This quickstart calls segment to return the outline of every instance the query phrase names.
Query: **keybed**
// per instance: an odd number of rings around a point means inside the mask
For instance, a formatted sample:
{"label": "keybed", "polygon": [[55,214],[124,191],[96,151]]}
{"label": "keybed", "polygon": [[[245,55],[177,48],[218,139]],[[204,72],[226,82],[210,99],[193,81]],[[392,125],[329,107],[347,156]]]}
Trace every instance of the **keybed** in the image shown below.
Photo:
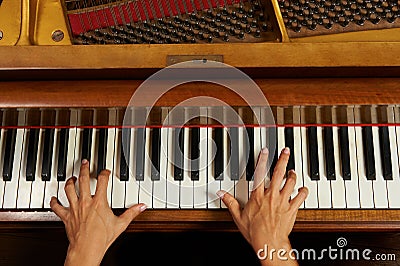
{"label": "keybed", "polygon": [[[291,106],[287,107],[271,107],[275,123],[268,123],[268,111],[266,107],[249,108],[235,107],[231,110],[226,107],[190,107],[162,108],[155,110],[148,108],[131,108],[128,113],[120,109],[53,109],[6,109],[0,110],[0,158],[2,165],[0,172],[0,209],[9,210],[49,209],[49,203],[52,196],[57,196],[63,205],[69,206],[64,190],[65,181],[73,175],[78,176],[82,159],[90,160],[91,192],[95,193],[96,177],[103,168],[111,170],[107,196],[110,206],[115,209],[124,209],[142,201],[153,209],[212,209],[225,207],[215,193],[221,189],[229,191],[243,204],[249,199],[253,186],[253,174],[261,149],[267,146],[270,150],[268,165],[273,165],[282,148],[288,146],[292,150],[287,170],[294,169],[297,174],[295,189],[291,197],[296,196],[299,187],[308,186],[309,195],[301,209],[374,209],[399,208],[400,175],[399,171],[400,157],[400,112],[398,106]],[[265,187],[269,184],[272,175],[271,171],[266,175]],[[226,114],[233,111],[239,114],[236,120]]]}

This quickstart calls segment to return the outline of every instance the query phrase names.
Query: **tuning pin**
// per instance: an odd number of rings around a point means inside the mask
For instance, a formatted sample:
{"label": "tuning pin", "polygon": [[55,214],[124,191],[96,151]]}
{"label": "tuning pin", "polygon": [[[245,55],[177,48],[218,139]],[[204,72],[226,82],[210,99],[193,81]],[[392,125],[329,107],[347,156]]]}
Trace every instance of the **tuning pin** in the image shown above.
{"label": "tuning pin", "polygon": [[257,29],[254,34],[254,37],[259,38],[261,37],[261,33],[259,29]]}
{"label": "tuning pin", "polygon": [[229,36],[226,32],[223,37],[223,41],[228,42],[229,40]]}
{"label": "tuning pin", "polygon": [[213,41],[213,39],[211,35],[210,34],[207,38],[207,42],[210,43],[214,42]]}
{"label": "tuning pin", "polygon": [[242,40],[245,38],[245,33],[242,31],[240,31],[237,37]]}

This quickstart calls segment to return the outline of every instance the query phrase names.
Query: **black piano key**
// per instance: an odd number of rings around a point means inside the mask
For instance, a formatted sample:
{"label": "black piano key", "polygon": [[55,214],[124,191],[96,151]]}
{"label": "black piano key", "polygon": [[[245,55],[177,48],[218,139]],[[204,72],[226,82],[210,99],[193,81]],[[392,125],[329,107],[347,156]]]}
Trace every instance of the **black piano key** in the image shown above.
{"label": "black piano key", "polygon": [[16,141],[16,137],[17,129],[8,129],[6,132],[6,142],[3,166],[3,180],[6,181],[11,181],[12,177],[13,164],[14,160],[15,145]]}
{"label": "black piano key", "polygon": [[311,180],[313,180],[317,181],[320,179],[319,170],[318,149],[317,128],[316,126],[311,126],[307,129],[308,133],[308,143],[309,163],[309,168]]}
{"label": "black piano key", "polygon": [[217,126],[214,130],[214,142],[216,146],[216,151],[214,161],[214,176],[216,180],[223,180],[223,151],[223,128]]}
{"label": "black piano key", "polygon": [[160,180],[160,152],[166,152],[164,151],[160,151],[161,149],[161,128],[153,128],[151,131],[152,136],[151,137],[151,161],[152,165],[151,176],[151,180],[155,181]]}
{"label": "black piano key", "polygon": [[339,135],[341,162],[341,167],[342,175],[344,180],[351,180],[350,158],[349,147],[348,127],[344,126],[340,126],[342,127],[339,127]]}
{"label": "black piano key", "polygon": [[392,172],[391,153],[390,144],[388,127],[386,126],[380,126],[379,129],[380,152],[383,174],[383,178],[386,180],[392,180]]}
{"label": "black piano key", "polygon": [[135,145],[136,153],[136,170],[135,179],[138,181],[143,181],[144,179],[144,172],[145,152],[145,143],[146,145],[145,136],[145,132],[146,134],[145,128],[141,127],[136,129],[136,141]]}
{"label": "black piano key", "polygon": [[231,180],[238,180],[240,179],[239,160],[239,132],[237,127],[231,127],[233,128],[229,128],[230,144],[230,164]]}
{"label": "black piano key", "polygon": [[107,144],[107,138],[108,132],[106,128],[103,128],[99,129],[98,149],[97,164],[97,176],[102,170],[106,169],[106,164]]}
{"label": "black piano key", "polygon": [[291,151],[288,163],[286,168],[286,172],[288,172],[290,170],[295,170],[295,166],[294,149],[294,138],[293,127],[287,127],[284,129],[285,139],[285,147],[288,147],[290,150]]}
{"label": "black piano key", "polygon": [[84,128],[83,133],[82,143],[81,156],[81,160],[85,159],[90,160],[91,160],[91,153],[92,141],[92,137],[93,129],[91,128]]}
{"label": "black piano key", "polygon": [[44,132],[44,139],[43,152],[42,167],[42,171],[41,175],[43,181],[50,181],[51,175],[52,160],[53,150],[54,137],[55,129],[51,128],[47,128]]}
{"label": "black piano key", "polygon": [[[278,156],[278,148],[277,131],[275,127],[273,128],[269,128],[267,132],[268,136],[269,150],[269,162],[271,162],[270,170],[270,178],[272,179],[273,172],[275,168],[277,162]],[[272,152],[272,147],[274,147],[274,152]]]}
{"label": "black piano key", "polygon": [[191,137],[190,142],[191,149],[190,149],[191,169],[191,181],[195,181],[199,180],[199,167],[200,169],[199,163],[200,149],[199,151],[200,137],[200,129],[199,127],[195,127],[190,129],[191,134],[190,135]]}
{"label": "black piano key", "polygon": [[121,134],[121,142],[117,145],[120,145],[120,173],[120,181],[129,181],[129,166],[127,162],[129,162],[130,158],[130,147],[131,133],[131,129],[129,128],[123,128]]}
{"label": "black piano key", "polygon": [[40,130],[38,129],[30,129],[29,133],[28,146],[28,150],[26,166],[26,180],[29,181],[34,181],[35,179],[36,166],[37,160],[38,146],[39,134]]}
{"label": "black piano key", "polygon": [[375,180],[376,178],[375,164],[374,151],[373,142],[372,127],[370,126],[369,126],[362,127],[362,129],[363,147],[364,151],[364,160],[365,164],[366,174],[368,180]]}
{"label": "black piano key", "polygon": [[252,127],[246,127],[246,129],[248,140],[248,144],[247,141],[245,141],[246,145],[246,153],[248,156],[248,158],[246,166],[246,180],[249,181],[253,180],[254,168],[254,128]]}
{"label": "black piano key", "polygon": [[174,129],[174,144],[175,142],[174,149],[174,180],[179,181],[183,180],[183,168],[184,148],[184,129],[182,128],[178,128]]}
{"label": "black piano key", "polygon": [[324,127],[323,130],[324,145],[325,147],[324,152],[325,150],[325,168],[328,180],[335,180],[335,163],[334,156],[333,135],[333,131],[332,127]]}
{"label": "black piano key", "polygon": [[60,181],[65,181],[66,179],[66,167],[67,159],[68,145],[69,133],[69,129],[65,128],[60,129],[59,146],[58,162],[57,167],[57,180]]}

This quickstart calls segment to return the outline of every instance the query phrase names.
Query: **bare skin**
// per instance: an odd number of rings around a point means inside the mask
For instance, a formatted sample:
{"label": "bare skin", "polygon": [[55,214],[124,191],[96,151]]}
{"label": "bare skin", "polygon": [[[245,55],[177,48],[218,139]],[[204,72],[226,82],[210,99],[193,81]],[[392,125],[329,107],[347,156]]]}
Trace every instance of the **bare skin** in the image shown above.
{"label": "bare skin", "polygon": [[[296,175],[294,171],[289,171],[287,179],[285,179],[286,166],[289,158],[290,152],[287,147],[282,151],[273,173],[272,179],[269,187],[265,189],[262,181],[267,173],[267,167],[268,153],[267,149],[263,149],[260,154],[254,176],[255,184],[260,184],[252,192],[249,200],[242,210],[236,199],[230,194],[224,191],[219,191],[217,193],[229,210],[238,228],[247,241],[250,243],[256,253],[267,245],[269,251],[273,249],[277,250],[282,249],[288,252],[292,249],[289,239],[289,235],[293,228],[298,210],[306,198],[308,194],[307,188],[303,187],[299,189],[298,193],[294,198],[290,199],[296,183]],[[276,253],[273,259],[266,258],[260,260],[262,265],[297,265],[297,260],[291,259],[288,253],[281,256],[289,259],[285,260],[277,259]],[[280,189],[283,181],[286,184]]]}
{"label": "bare skin", "polygon": [[87,160],[83,160],[80,171],[79,182],[79,195],[77,195],[75,188],[75,183],[77,180],[74,176],[66,182],[65,189],[68,199],[70,207],[66,208],[60,205],[55,197],[53,197],[50,204],[52,209],[61,219],[64,223],[68,239],[70,244],[68,250],[65,263],[66,266],[79,265],[85,266],[100,265],[101,262],[107,250],[116,239],[138,215],[146,209],[145,204],[137,204],[129,208],[120,216],[115,216],[108,204],[107,197],[107,188],[110,170],[103,170],[99,175],[97,181],[96,193],[92,197],[90,190],[89,164]]}

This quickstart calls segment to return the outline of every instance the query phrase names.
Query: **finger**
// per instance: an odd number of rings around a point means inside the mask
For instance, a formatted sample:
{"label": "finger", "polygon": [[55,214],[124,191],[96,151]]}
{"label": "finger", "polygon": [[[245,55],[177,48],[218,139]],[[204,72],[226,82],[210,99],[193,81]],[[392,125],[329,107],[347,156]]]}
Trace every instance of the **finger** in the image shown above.
{"label": "finger", "polygon": [[281,191],[282,196],[286,199],[288,200],[290,196],[293,192],[296,182],[297,176],[294,170],[290,170],[288,173],[288,178],[287,176],[285,184]]}
{"label": "finger", "polygon": [[253,189],[252,193],[263,195],[264,191],[264,182],[267,172],[268,153],[268,149],[264,147],[260,153],[258,159],[257,165],[255,170],[254,177]]}
{"label": "finger", "polygon": [[78,201],[78,197],[76,191],[75,186],[77,178],[73,176],[74,177],[69,178],[66,183],[64,189],[71,208],[75,208],[75,206],[77,206]]}
{"label": "finger", "polygon": [[290,150],[287,147],[282,150],[274,170],[270,186],[271,190],[278,190],[279,192],[284,177],[286,172],[286,168],[289,158],[290,154]]}
{"label": "finger", "polygon": [[107,190],[110,173],[110,171],[108,170],[102,170],[99,174],[97,180],[96,190],[95,195],[97,197],[103,198],[107,198]]}
{"label": "finger", "polygon": [[118,217],[119,221],[120,232],[124,231],[131,222],[141,213],[146,210],[147,206],[145,204],[139,203],[141,204],[136,204],[127,209],[125,212]]}
{"label": "finger", "polygon": [[58,203],[58,201],[56,197],[52,197],[50,202],[50,206],[53,211],[61,220],[65,221],[66,219],[67,213],[68,215],[68,210],[64,207]]}
{"label": "finger", "polygon": [[89,164],[88,160],[84,159],[83,158],[80,170],[79,179],[79,195],[81,198],[86,197],[91,197],[90,186],[90,179]]}
{"label": "finger", "polygon": [[239,202],[229,193],[225,191],[221,190],[217,192],[217,196],[221,199],[228,209],[232,216],[235,222],[237,223],[240,221],[241,211]]}
{"label": "finger", "polygon": [[304,202],[308,195],[308,191],[307,187],[301,187],[298,191],[298,193],[294,198],[290,200],[290,208],[294,210],[295,211],[297,211],[303,202]]}

